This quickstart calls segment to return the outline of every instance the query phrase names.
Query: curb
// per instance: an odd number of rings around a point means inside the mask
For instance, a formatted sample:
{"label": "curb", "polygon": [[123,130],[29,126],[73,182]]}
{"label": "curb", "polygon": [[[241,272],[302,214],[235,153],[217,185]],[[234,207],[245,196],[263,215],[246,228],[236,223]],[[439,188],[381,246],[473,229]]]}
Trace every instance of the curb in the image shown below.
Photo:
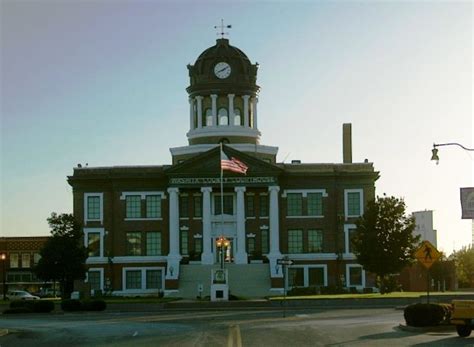
{"label": "curb", "polygon": [[443,325],[424,327],[416,327],[408,326],[403,324],[399,324],[398,328],[403,331],[420,333],[429,332],[439,332],[454,331],[455,329],[454,325]]}

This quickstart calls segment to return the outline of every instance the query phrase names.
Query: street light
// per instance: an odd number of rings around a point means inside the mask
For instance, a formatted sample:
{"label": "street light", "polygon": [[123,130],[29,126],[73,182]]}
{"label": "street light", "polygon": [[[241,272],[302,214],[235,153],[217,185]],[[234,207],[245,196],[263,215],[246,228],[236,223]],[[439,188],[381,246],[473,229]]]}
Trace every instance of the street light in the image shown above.
{"label": "street light", "polygon": [[221,269],[224,269],[224,259],[225,249],[230,245],[230,241],[225,238],[226,237],[221,236],[220,238],[216,240],[216,244],[217,246],[220,250],[220,255]]}
{"label": "street light", "polygon": [[451,146],[453,145],[458,146],[465,150],[470,151],[474,151],[474,149],[468,148],[458,143],[444,143],[440,144],[433,144],[432,155],[431,160],[437,161],[436,162],[437,165],[439,162],[438,150],[437,147],[444,146]]}
{"label": "street light", "polygon": [[2,260],[3,266],[2,264],[3,270],[3,299],[5,302],[6,298],[6,255],[7,254],[4,253],[0,254],[0,259]]}

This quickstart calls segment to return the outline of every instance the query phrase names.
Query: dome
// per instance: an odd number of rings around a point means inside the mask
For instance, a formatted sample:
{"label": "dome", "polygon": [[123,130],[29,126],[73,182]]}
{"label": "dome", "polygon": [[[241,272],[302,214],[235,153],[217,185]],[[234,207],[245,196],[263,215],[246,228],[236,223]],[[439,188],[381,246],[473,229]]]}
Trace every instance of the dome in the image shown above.
{"label": "dome", "polygon": [[[252,64],[246,54],[240,49],[229,44],[229,40],[224,38],[216,39],[216,44],[208,48],[201,53],[197,59],[194,65],[188,65],[190,81],[190,85],[187,89],[190,94],[205,89],[211,89],[220,88],[226,85],[232,85],[236,92],[241,89],[255,92],[259,89],[256,83],[258,64]],[[214,69],[217,63],[227,63],[231,68],[231,73],[229,78],[221,79],[215,76]]]}

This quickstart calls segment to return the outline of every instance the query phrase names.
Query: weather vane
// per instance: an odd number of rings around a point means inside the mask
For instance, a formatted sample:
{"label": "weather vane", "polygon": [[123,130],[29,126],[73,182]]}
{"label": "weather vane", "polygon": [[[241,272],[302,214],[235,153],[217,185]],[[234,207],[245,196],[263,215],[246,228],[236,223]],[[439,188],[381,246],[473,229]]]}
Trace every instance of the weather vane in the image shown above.
{"label": "weather vane", "polygon": [[229,35],[229,33],[224,31],[225,28],[232,28],[232,26],[230,25],[224,25],[224,22],[222,18],[221,21],[221,25],[217,25],[213,27],[216,29],[218,29],[221,31],[215,34],[217,35],[221,35],[222,38],[224,38],[224,35]]}

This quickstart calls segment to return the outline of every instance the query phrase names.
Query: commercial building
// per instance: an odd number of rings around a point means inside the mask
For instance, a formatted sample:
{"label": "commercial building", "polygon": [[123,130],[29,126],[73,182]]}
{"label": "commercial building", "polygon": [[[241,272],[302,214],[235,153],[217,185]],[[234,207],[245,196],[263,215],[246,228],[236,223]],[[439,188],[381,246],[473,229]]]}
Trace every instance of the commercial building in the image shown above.
{"label": "commercial building", "polygon": [[[251,297],[280,293],[284,285],[282,264],[278,261],[286,255],[293,263],[289,266],[287,280],[290,287],[325,287],[339,284],[360,289],[373,286],[364,270],[355,260],[350,242],[355,220],[363,214],[366,203],[375,197],[375,182],[379,176],[370,162],[352,163],[351,124],[343,125],[343,163],[276,163],[278,147],[261,144],[259,124],[258,99],[257,64],[252,64],[245,53],[229,44],[229,40],[221,38],[211,47],[202,52],[193,65],[188,65],[190,84],[187,89],[189,100],[189,114],[181,119],[189,125],[187,145],[170,149],[173,165],[93,167],[76,167],[68,180],[73,189],[74,216],[83,223],[84,243],[89,248],[88,279],[92,289],[111,291],[118,295],[134,295],[153,294],[163,290],[168,295],[191,297],[210,295],[212,270],[220,267],[223,258],[228,272],[228,288],[232,294]],[[228,160],[237,159],[248,167],[246,175],[225,171],[221,180],[221,148]],[[218,247],[218,241],[224,238],[227,246]]]}

